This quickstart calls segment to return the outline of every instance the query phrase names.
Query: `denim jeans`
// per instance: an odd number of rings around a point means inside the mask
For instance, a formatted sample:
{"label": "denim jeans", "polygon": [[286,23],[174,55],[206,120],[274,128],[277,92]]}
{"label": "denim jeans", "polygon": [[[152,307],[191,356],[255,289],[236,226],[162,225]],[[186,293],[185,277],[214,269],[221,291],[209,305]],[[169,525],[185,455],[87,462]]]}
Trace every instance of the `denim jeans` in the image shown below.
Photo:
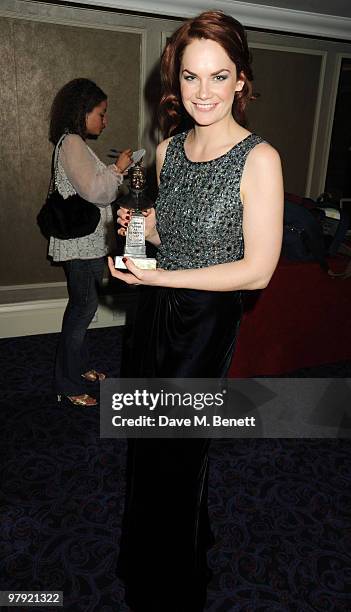
{"label": "denim jeans", "polygon": [[78,395],[87,392],[87,385],[81,375],[90,369],[88,361],[89,356],[86,337],[87,329],[94,316],[98,306],[98,289],[102,281],[105,263],[105,257],[81,260],[77,259],[67,261],[64,265],[66,274],[69,299],[63,318],[61,333],[57,350],[55,368],[55,384],[56,392],[68,395]]}

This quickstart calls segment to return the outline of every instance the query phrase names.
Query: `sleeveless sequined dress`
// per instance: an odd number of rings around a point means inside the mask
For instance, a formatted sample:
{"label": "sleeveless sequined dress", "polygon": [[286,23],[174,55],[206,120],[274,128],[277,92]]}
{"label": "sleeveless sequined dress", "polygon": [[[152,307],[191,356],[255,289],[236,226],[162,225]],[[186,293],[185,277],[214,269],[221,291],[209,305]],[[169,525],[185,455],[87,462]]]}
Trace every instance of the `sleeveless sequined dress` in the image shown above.
{"label": "sleeveless sequined dress", "polygon": [[[139,439],[128,442],[127,493],[118,570],[126,585],[126,600],[136,612],[201,612],[205,607],[207,585],[210,575],[207,566],[207,550],[213,543],[207,508],[208,454],[209,441],[205,439]],[[173,270],[205,267],[238,260],[243,257],[242,206],[240,195],[240,182],[247,155],[262,139],[252,133],[219,158],[206,162],[192,162],[186,156],[184,146],[187,132],[175,136],[169,143],[161,173],[159,194],[156,203],[157,226],[161,242],[157,256],[159,267]],[[126,377],[209,377],[218,378],[226,376],[231,361],[241,314],[241,297],[239,291],[224,292],[142,287],[136,319],[126,339],[121,376]]]}

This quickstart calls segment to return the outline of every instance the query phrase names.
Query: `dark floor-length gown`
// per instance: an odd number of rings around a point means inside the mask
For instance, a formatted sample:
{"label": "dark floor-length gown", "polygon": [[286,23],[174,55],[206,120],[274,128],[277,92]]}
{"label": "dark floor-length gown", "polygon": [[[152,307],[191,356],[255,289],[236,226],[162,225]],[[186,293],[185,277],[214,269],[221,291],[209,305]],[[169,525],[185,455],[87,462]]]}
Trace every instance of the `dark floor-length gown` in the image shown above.
{"label": "dark floor-length gown", "polygon": [[[205,554],[213,542],[207,507],[208,459],[209,439],[130,439],[128,445],[127,491],[118,570],[126,585],[126,600],[135,612],[201,612],[205,607],[207,585],[210,575]],[[192,162],[187,159],[184,149],[185,132],[173,138],[168,147],[161,175],[160,191],[156,204],[158,226],[161,242],[158,257],[159,266],[168,269],[197,268],[241,259],[243,255],[242,208],[240,197],[240,181],[247,154],[262,139],[252,134],[221,157],[208,162]],[[122,369],[122,377],[197,378],[225,378],[231,361],[241,314],[241,292],[224,292],[142,287],[135,321],[126,338]]]}

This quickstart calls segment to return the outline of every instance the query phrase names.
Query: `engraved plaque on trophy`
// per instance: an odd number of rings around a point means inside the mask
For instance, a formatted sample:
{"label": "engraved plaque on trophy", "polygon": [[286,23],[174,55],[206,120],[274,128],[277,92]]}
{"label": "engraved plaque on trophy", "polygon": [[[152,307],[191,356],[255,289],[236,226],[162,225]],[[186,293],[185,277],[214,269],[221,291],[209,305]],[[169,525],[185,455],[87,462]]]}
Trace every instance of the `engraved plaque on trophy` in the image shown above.
{"label": "engraved plaque on trophy", "polygon": [[141,165],[141,160],[130,169],[130,192],[125,196],[119,199],[120,206],[131,210],[131,219],[128,226],[126,234],[126,241],[123,256],[115,256],[115,268],[122,269],[127,269],[122,259],[124,257],[131,259],[136,266],[142,269],[156,269],[156,259],[147,257],[146,253],[145,236],[145,219],[141,211],[151,208],[153,204],[152,200],[145,195],[146,180],[145,175],[145,170]]}

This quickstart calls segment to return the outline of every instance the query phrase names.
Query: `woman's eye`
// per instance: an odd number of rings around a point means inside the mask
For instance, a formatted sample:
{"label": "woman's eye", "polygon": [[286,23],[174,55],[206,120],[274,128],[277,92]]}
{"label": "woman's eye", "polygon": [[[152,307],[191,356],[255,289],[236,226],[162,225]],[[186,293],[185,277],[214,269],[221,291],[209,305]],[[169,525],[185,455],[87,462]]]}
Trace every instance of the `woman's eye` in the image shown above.
{"label": "woman's eye", "polygon": [[187,81],[191,81],[190,82],[194,80],[195,78],[194,76],[190,75],[184,75],[184,79]]}
{"label": "woman's eye", "polygon": [[219,81],[223,81],[227,79],[227,76],[225,75],[216,75],[214,78],[214,80]]}

